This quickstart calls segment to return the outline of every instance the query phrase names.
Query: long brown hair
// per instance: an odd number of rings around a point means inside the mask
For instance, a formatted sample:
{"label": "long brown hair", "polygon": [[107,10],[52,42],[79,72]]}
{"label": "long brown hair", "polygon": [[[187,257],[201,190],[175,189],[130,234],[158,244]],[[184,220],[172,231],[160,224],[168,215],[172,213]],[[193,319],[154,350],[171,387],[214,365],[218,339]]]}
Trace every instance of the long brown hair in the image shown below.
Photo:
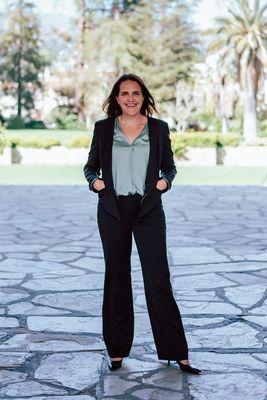
{"label": "long brown hair", "polygon": [[122,114],[122,110],[115,97],[119,95],[120,85],[123,81],[130,80],[137,82],[141,88],[142,94],[144,98],[142,106],[140,110],[140,113],[146,116],[152,116],[154,110],[158,114],[155,103],[154,99],[145,84],[143,80],[138,76],[134,74],[122,74],[119,78],[115,83],[109,95],[104,102],[102,106],[102,110],[106,113],[108,117],[115,117]]}

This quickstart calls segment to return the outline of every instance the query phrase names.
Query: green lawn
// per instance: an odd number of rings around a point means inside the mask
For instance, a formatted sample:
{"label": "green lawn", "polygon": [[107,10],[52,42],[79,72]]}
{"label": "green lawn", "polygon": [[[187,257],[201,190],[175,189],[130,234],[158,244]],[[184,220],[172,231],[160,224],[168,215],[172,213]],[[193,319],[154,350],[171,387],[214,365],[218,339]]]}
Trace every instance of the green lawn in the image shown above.
{"label": "green lawn", "polygon": [[176,178],[174,182],[178,184],[185,184],[222,185],[267,185],[267,167],[238,167],[216,166],[212,167],[206,166],[196,167],[198,166],[183,166],[177,168],[177,173]]}
{"label": "green lawn", "polygon": [[[261,167],[231,167],[219,166],[211,167],[181,166],[177,168],[178,173],[173,183],[179,185],[242,185],[267,185],[267,168]],[[19,165],[14,164],[9,166],[0,166],[0,184],[60,184],[64,185],[71,184],[86,184],[82,169],[83,165],[74,166],[36,165]]]}

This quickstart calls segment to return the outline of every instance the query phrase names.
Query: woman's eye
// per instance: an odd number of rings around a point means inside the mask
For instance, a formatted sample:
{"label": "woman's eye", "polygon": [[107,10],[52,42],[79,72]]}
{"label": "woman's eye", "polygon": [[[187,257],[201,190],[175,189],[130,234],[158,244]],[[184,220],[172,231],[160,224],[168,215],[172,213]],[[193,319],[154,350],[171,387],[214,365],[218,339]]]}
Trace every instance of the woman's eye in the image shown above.
{"label": "woman's eye", "polygon": [[[134,96],[139,96],[142,94],[138,92],[137,93],[133,93]],[[124,96],[128,94],[129,93],[122,93],[119,95]]]}

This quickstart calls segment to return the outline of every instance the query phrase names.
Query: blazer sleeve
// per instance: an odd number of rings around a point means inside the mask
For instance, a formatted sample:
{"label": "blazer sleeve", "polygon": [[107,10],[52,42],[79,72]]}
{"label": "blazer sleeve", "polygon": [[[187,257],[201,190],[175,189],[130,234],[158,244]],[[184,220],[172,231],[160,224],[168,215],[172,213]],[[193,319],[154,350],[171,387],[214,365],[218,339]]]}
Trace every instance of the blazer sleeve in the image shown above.
{"label": "blazer sleeve", "polygon": [[172,186],[172,182],[174,178],[177,173],[176,165],[175,165],[173,152],[171,147],[171,143],[169,127],[167,123],[165,121],[164,126],[164,134],[163,145],[162,158],[160,170],[161,170],[161,175],[160,179],[165,179],[168,185],[166,189],[163,190],[163,192],[170,190]]}
{"label": "blazer sleeve", "polygon": [[93,188],[93,182],[97,179],[103,179],[99,177],[100,175],[100,170],[99,149],[99,129],[97,129],[97,123],[95,123],[91,145],[89,152],[87,161],[85,165],[84,164],[83,172],[85,177],[89,184],[89,190],[93,190],[92,191],[97,193],[98,191],[97,190]]}

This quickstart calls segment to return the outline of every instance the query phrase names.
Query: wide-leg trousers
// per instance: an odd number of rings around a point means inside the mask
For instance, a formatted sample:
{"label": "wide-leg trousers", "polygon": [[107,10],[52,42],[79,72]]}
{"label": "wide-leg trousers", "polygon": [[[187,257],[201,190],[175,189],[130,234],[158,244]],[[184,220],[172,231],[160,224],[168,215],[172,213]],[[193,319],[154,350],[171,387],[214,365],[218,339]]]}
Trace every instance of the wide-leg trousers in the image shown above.
{"label": "wide-leg trousers", "polygon": [[98,202],[97,217],[98,227],[103,247],[105,266],[105,272],[102,311],[102,326],[103,338],[110,358],[127,357],[130,352],[134,335],[134,316],[133,297],[131,281],[131,265],[130,261],[132,246],[132,233],[134,237],[141,265],[147,307],[158,358],[163,359],[177,360],[188,359],[188,347],[179,310],[173,295],[167,256],[166,241],[166,226],[164,209],[162,205],[151,210],[147,215],[138,218],[137,214],[142,196],[136,193],[117,197],[118,204],[121,220],[117,219],[107,211]]}

